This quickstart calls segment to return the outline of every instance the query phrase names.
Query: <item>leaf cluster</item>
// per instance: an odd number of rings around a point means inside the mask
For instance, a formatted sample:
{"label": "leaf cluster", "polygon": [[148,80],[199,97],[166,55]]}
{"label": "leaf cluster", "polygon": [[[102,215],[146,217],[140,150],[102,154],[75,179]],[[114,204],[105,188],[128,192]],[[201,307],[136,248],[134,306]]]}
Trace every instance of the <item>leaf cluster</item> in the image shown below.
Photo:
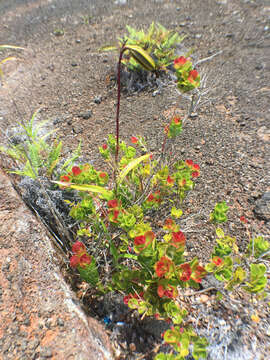
{"label": "leaf cluster", "polygon": [[[100,248],[106,249],[106,257],[111,260],[110,272],[112,279],[104,281],[102,274],[97,287],[106,291],[119,291],[127,294],[125,302],[132,309],[138,311],[141,316],[157,316],[161,319],[170,318],[173,323],[178,326],[182,323],[187,313],[185,309],[181,309],[175,301],[178,291],[178,287],[191,287],[198,288],[201,278],[207,274],[196,258],[187,263],[184,255],[186,239],[177,222],[182,215],[181,204],[187,192],[194,187],[194,170],[200,167],[191,161],[179,160],[173,163],[168,163],[162,158],[152,159],[146,143],[143,137],[133,138],[135,145],[131,146],[120,140],[119,163],[115,165],[116,140],[113,135],[109,135],[107,142],[98,148],[106,163],[106,167],[112,170],[108,173],[98,171],[88,164],[81,165],[69,169],[61,175],[59,185],[66,190],[70,188],[78,190],[81,200],[71,205],[70,215],[79,222],[78,238],[85,239],[90,242],[95,241],[96,245],[91,247],[93,257],[98,260]],[[185,330],[185,334],[180,336],[174,346],[177,350],[179,342],[184,350],[180,352],[183,356],[188,352],[189,344],[193,344],[193,351],[195,356],[201,340],[190,330]],[[167,217],[162,225],[158,236],[151,222],[146,221],[147,216],[150,212],[155,215],[167,203],[171,205]],[[173,139],[181,133],[181,122],[172,120],[169,130],[164,135]],[[91,273],[87,281],[85,272],[83,279],[92,284]],[[100,174],[105,181],[101,183]]]}
{"label": "leaf cluster", "polygon": [[[167,29],[160,24],[155,24],[153,21],[146,33],[143,29],[139,30],[127,25],[128,34],[122,38],[119,39],[120,46],[124,43],[128,46],[137,46],[141,48],[154,59],[157,70],[165,70],[170,65],[171,65],[176,56],[175,52],[177,47],[184,40],[185,36],[181,36],[177,32]],[[129,54],[121,61],[131,70],[137,70],[142,68],[141,64]],[[100,49],[102,51],[109,51],[118,50],[118,46],[105,46]]]}
{"label": "leaf cluster", "polygon": [[[4,153],[16,161],[22,169],[9,171],[11,173],[17,174],[21,176],[27,176],[35,179],[39,176],[46,176],[50,179],[56,170],[61,159],[62,145],[61,141],[56,140],[52,143],[48,141],[49,137],[56,131],[54,130],[45,133],[45,135],[41,135],[45,130],[46,121],[42,121],[37,124],[35,120],[37,115],[37,110],[27,124],[19,123],[19,126],[21,130],[20,135],[27,139],[18,144],[10,144],[8,147],[0,146],[0,152]],[[79,144],[77,148],[73,153],[70,158],[66,160],[60,168],[63,171],[79,157],[81,150],[81,145]]]}
{"label": "leaf cluster", "polygon": [[[132,310],[136,310],[142,316],[154,316],[159,319],[170,319],[174,327],[164,332],[164,341],[172,346],[177,355],[159,353],[155,359],[183,359],[191,352],[194,359],[206,358],[207,341],[197,336],[191,328],[185,325],[186,309],[180,308],[177,299],[179,289],[189,287],[198,288],[202,278],[208,273],[213,273],[216,279],[224,283],[227,291],[240,288],[254,294],[263,294],[267,283],[266,265],[256,262],[260,256],[264,256],[270,246],[268,242],[261,237],[251,240],[244,255],[239,253],[235,238],[225,235],[221,228],[216,229],[217,240],[210,261],[204,268],[199,263],[197,258],[187,261],[184,254],[186,238],[180,229],[179,220],[182,215],[181,204],[186,194],[194,185],[194,174],[199,175],[199,166],[191,160],[171,162],[166,162],[162,157],[152,160],[144,138],[132,138],[133,147],[120,140],[119,163],[115,165],[116,139],[110,134],[106,143],[99,147],[100,153],[106,163],[106,167],[111,169],[111,173],[100,172],[88,165],[80,165],[75,174],[68,172],[69,182],[60,182],[61,187],[78,189],[81,201],[72,204],[71,215],[81,224],[77,236],[86,241],[95,242],[96,246],[91,246],[93,257],[97,260],[96,269],[99,268],[98,249],[103,248],[107,258],[111,259],[109,272],[111,276],[105,281],[101,272],[99,280],[95,278],[97,289],[104,291],[118,291],[125,294],[124,301]],[[226,222],[227,218],[228,206],[223,202],[216,205],[211,215],[212,223]],[[164,221],[159,221],[159,227],[155,223],[154,218],[166,203],[170,210],[164,217]],[[176,137],[181,131],[174,130],[169,126],[178,126],[179,122],[172,120],[165,132],[166,136]],[[84,273],[83,278],[91,284],[93,280],[92,275]],[[100,173],[106,181],[100,183]],[[147,221],[151,213],[152,222]],[[257,258],[252,262],[251,256]]]}

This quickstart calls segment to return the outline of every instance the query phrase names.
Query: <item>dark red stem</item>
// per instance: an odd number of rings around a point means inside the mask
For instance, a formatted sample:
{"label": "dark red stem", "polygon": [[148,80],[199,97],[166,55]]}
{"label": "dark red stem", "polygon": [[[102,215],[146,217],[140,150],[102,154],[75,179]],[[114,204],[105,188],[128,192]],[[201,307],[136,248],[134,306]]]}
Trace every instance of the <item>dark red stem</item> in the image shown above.
{"label": "dark red stem", "polygon": [[168,135],[169,129],[169,128],[165,130],[165,133],[163,142],[161,152],[162,159],[163,158],[165,149],[165,147]]}
{"label": "dark red stem", "polygon": [[118,65],[117,82],[118,87],[117,100],[116,120],[116,151],[115,156],[116,168],[118,164],[119,144],[119,120],[120,106],[121,86],[121,63],[124,51],[126,50],[125,46],[125,42],[124,42],[121,48],[120,52]]}

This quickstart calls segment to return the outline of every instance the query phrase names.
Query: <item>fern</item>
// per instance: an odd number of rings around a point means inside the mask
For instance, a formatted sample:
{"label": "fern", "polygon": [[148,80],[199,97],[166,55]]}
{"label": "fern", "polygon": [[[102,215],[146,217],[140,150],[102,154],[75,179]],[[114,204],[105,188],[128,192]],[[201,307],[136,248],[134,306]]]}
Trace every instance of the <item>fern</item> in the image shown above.
{"label": "fern", "polygon": [[57,145],[57,143],[55,140],[53,147],[48,156],[47,166],[46,164],[47,170],[48,175],[51,176],[53,171],[58,163],[59,162],[62,148],[62,144],[61,140]]}
{"label": "fern", "polygon": [[39,167],[40,168],[42,166],[43,162],[41,157],[39,153],[39,148],[36,144],[32,143],[28,143],[28,155],[30,159],[32,165],[37,172]]}
{"label": "fern", "polygon": [[10,171],[8,172],[13,173],[22,176],[27,176],[33,178],[31,179],[36,179],[36,174],[32,167],[32,166],[29,161],[28,159],[23,170],[18,170]]}
{"label": "fern", "polygon": [[[26,135],[27,139],[24,144],[12,145],[6,148],[2,146],[0,148],[0,152],[4,153],[11,157],[19,163],[22,169],[15,170],[10,172],[23,176],[28,176],[34,179],[42,173],[46,173],[51,177],[60,159],[62,147],[62,142],[55,141],[52,145],[48,144],[45,139],[57,130],[48,131],[44,136],[40,136],[40,132],[43,130],[45,125],[48,121],[43,121],[38,124],[34,124],[38,111],[36,111],[27,124],[19,123],[22,130],[20,134]],[[80,143],[76,151],[71,162],[79,156],[80,150]]]}
{"label": "fern", "polygon": [[19,146],[11,146],[10,148],[6,148],[2,146],[0,146],[0,152],[1,152],[9,156],[15,160],[21,162],[26,161],[25,155],[22,151]]}

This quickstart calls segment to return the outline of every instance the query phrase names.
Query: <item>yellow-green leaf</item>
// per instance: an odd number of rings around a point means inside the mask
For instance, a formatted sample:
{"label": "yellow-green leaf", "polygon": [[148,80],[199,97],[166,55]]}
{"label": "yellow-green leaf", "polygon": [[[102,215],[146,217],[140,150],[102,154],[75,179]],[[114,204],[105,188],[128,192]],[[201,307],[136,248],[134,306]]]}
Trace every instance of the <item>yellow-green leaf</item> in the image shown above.
{"label": "yellow-green leaf", "polygon": [[6,58],[1,61],[0,60],[0,65],[3,64],[8,61],[12,60],[16,60],[16,57],[8,57]]}
{"label": "yellow-green leaf", "polygon": [[132,56],[142,67],[148,71],[152,71],[156,70],[156,65],[154,61],[150,55],[143,49],[139,46],[135,45],[125,45],[125,49],[126,48],[131,51],[130,52]]}
{"label": "yellow-green leaf", "polygon": [[172,217],[179,218],[182,216],[183,212],[181,209],[177,209],[176,207],[172,207],[171,212]]}
{"label": "yellow-green leaf", "polygon": [[117,46],[113,45],[105,45],[98,49],[100,52],[105,51],[115,51],[119,49]]}
{"label": "yellow-green leaf", "polygon": [[68,182],[52,181],[55,183],[59,185],[71,188],[76,190],[81,191],[89,192],[98,193],[104,196],[109,197],[113,195],[113,192],[106,189],[100,186],[95,185],[91,185],[83,184],[81,185],[69,183]]}
{"label": "yellow-green leaf", "polygon": [[149,158],[150,156],[150,154],[147,154],[135,159],[128,164],[120,173],[117,181],[120,185],[129,172],[139,165],[141,162]]}
{"label": "yellow-green leaf", "polygon": [[20,49],[24,50],[24,48],[22,47],[11,45],[0,45],[0,50],[3,49],[7,49],[5,48],[12,49]]}
{"label": "yellow-green leaf", "polygon": [[217,228],[216,230],[216,234],[219,239],[224,238],[224,233],[222,229],[221,228]]}

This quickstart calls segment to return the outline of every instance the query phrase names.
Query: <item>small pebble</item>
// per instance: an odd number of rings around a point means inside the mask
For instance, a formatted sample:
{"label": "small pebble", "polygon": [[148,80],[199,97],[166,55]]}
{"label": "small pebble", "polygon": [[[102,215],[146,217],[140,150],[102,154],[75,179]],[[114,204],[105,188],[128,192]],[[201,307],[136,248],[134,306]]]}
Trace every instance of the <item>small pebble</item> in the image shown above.
{"label": "small pebble", "polygon": [[100,96],[96,96],[94,99],[94,103],[96,104],[100,104],[102,100],[102,97]]}
{"label": "small pebble", "polygon": [[64,322],[63,319],[59,318],[57,318],[57,325],[63,327],[64,326]]}
{"label": "small pebble", "polygon": [[48,347],[43,347],[45,348],[41,348],[40,351],[40,356],[46,358],[51,358],[52,356],[52,352],[50,348]]}
{"label": "small pebble", "polygon": [[77,116],[84,118],[83,119],[87,120],[92,116],[92,112],[89,110],[83,113],[81,113]]}
{"label": "small pebble", "polygon": [[200,302],[204,303],[208,301],[209,299],[209,298],[206,294],[202,294],[200,297]]}
{"label": "small pebble", "polygon": [[263,68],[263,64],[257,64],[255,67],[256,70],[262,70]]}

